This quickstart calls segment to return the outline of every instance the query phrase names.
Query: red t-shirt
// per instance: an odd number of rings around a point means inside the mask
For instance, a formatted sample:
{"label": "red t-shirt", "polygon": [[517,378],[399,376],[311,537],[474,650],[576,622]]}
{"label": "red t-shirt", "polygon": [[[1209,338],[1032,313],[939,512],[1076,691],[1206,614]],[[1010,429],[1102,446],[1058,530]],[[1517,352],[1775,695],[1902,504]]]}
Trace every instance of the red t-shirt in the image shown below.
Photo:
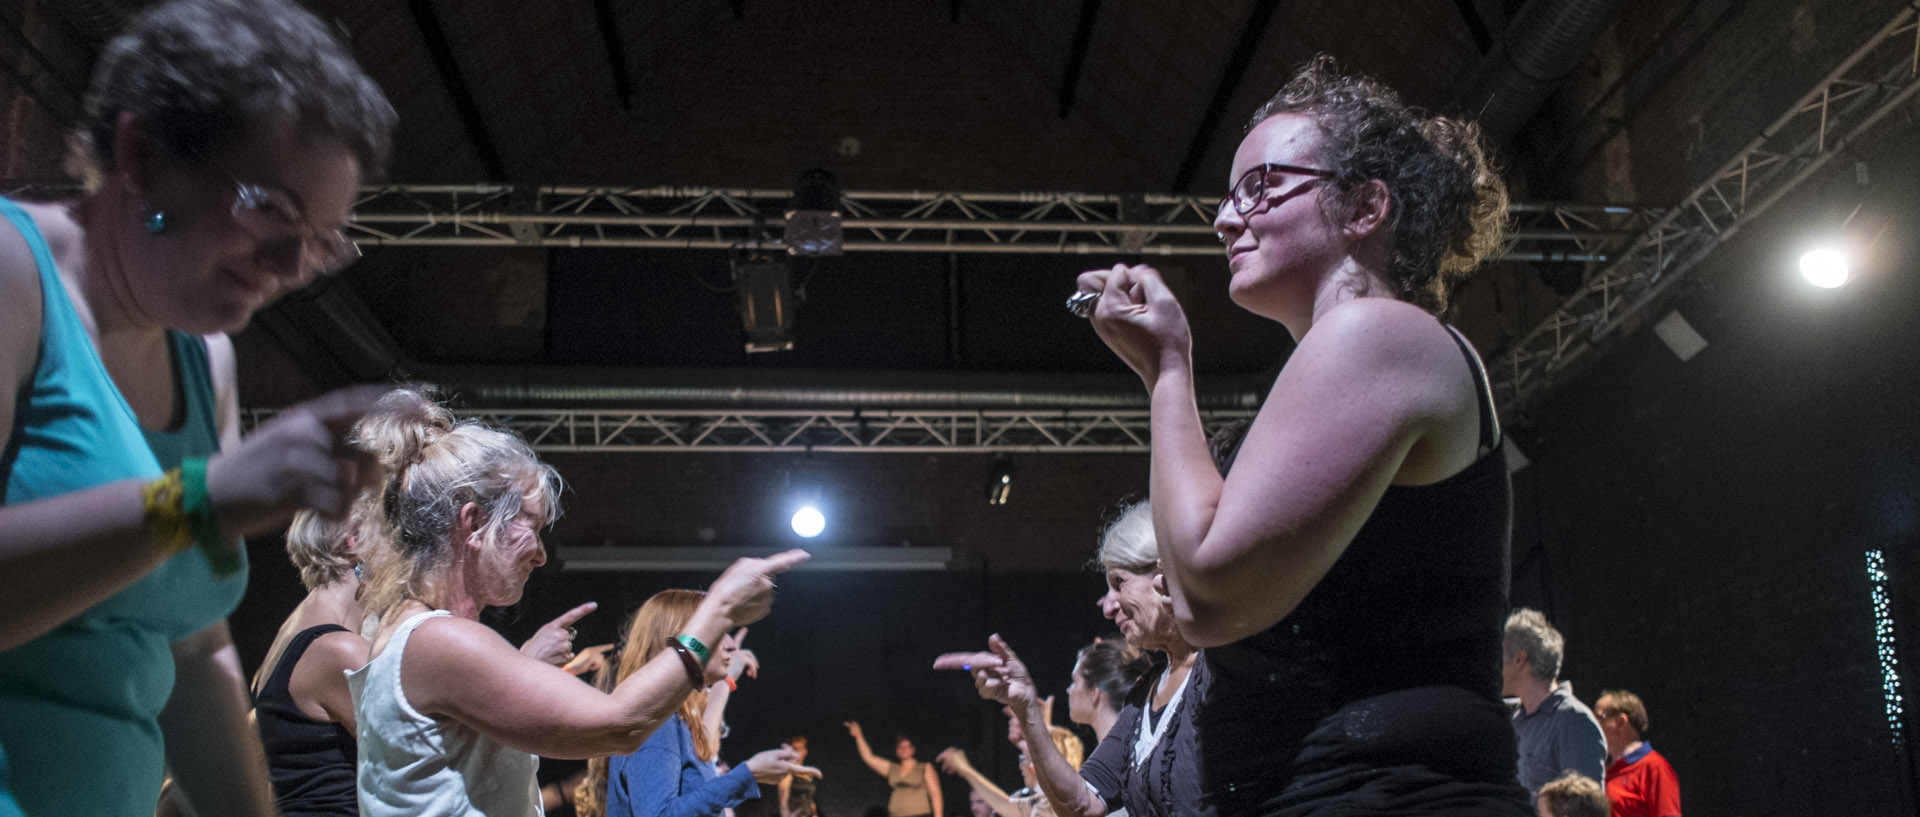
{"label": "red t-shirt", "polygon": [[1668,762],[1647,743],[1643,743],[1640,749],[1612,763],[1606,771],[1606,789],[1613,817],[1677,817],[1681,816],[1679,787],[1676,774]]}

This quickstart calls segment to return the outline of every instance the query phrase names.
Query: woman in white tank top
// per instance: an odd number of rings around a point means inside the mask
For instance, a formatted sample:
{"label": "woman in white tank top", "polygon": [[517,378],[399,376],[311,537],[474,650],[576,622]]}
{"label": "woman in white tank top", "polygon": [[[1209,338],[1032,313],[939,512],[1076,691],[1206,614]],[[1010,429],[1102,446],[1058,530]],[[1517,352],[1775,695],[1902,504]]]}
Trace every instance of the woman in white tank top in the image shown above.
{"label": "woman in white tank top", "polygon": [[383,492],[358,510],[368,573],[364,597],[369,614],[380,619],[367,666],[348,674],[357,720],[359,798],[363,817],[473,815],[504,817],[541,814],[535,756],[578,758],[635,751],[703,681],[699,653],[733,629],[763,618],[771,608],[773,577],[807,558],[802,550],[735,562],[713,585],[675,644],[606,694],[555,667],[525,655],[476,619],[481,608],[516,603],[532,570],[546,561],[539,531],[558,514],[559,476],[516,437],[452,415],[414,391],[392,392],[356,430],[362,445],[375,452],[390,472]]}

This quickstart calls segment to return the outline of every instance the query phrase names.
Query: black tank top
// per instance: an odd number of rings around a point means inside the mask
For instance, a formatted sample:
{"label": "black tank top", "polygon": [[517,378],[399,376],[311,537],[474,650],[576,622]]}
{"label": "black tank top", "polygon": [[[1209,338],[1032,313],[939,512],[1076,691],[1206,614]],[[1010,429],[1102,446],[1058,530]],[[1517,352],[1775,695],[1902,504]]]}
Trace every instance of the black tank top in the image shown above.
{"label": "black tank top", "polygon": [[1223,817],[1341,813],[1529,815],[1526,793],[1516,782],[1517,757],[1513,732],[1499,693],[1503,623],[1508,609],[1511,491],[1484,373],[1467,343],[1449,328],[1471,368],[1480,413],[1479,458],[1461,472],[1432,485],[1391,487],[1335,564],[1298,606],[1275,626],[1238,642],[1201,651],[1207,671],[1196,723],[1206,805]]}
{"label": "black tank top", "polygon": [[355,817],[359,814],[356,785],[357,746],[355,736],[338,723],[317,721],[304,715],[290,698],[289,683],[293,669],[313,641],[321,635],[346,629],[330,623],[305,629],[292,638],[255,699],[257,727],[269,762],[270,780],[283,817],[305,817],[331,814]]}

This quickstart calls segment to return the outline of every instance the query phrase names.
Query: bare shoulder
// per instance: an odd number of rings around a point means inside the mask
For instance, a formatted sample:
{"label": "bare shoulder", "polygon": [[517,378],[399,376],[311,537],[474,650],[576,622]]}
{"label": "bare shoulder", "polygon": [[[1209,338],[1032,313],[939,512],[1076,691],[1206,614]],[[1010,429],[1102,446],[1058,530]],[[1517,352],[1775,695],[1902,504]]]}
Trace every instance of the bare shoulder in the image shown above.
{"label": "bare shoulder", "polygon": [[1294,353],[1306,375],[1338,382],[1338,392],[1360,399],[1360,405],[1390,408],[1395,422],[1417,432],[1418,437],[1459,425],[1460,418],[1471,415],[1476,405],[1470,372],[1454,336],[1437,318],[1417,306],[1391,298],[1371,297],[1351,299],[1319,316]]}
{"label": "bare shoulder", "polygon": [[361,668],[369,658],[370,644],[366,639],[354,633],[345,631],[336,631],[326,633],[314,639],[303,656],[301,664],[317,658],[319,665],[329,670],[351,670]]}
{"label": "bare shoulder", "polygon": [[1454,345],[1444,325],[1432,315],[1419,307],[1393,298],[1366,297],[1354,299],[1334,307],[1316,318],[1312,328],[1302,340],[1302,348],[1309,344],[1377,358],[1384,362],[1424,356],[1438,350],[1454,349]]}

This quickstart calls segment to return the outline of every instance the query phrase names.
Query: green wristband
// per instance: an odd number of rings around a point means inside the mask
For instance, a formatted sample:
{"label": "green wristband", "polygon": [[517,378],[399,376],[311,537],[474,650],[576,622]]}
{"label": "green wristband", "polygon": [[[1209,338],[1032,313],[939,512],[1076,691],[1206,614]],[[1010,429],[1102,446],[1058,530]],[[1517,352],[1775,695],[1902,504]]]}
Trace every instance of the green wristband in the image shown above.
{"label": "green wristband", "polygon": [[218,577],[224,577],[237,572],[242,566],[240,553],[237,547],[232,546],[222,537],[207,487],[207,460],[203,458],[190,458],[183,461],[180,466],[183,491],[183,509],[190,522],[194,538]]}
{"label": "green wristband", "polygon": [[677,636],[675,640],[688,648],[698,659],[701,665],[705,666],[711,659],[711,650],[704,644],[692,635],[684,634]]}

